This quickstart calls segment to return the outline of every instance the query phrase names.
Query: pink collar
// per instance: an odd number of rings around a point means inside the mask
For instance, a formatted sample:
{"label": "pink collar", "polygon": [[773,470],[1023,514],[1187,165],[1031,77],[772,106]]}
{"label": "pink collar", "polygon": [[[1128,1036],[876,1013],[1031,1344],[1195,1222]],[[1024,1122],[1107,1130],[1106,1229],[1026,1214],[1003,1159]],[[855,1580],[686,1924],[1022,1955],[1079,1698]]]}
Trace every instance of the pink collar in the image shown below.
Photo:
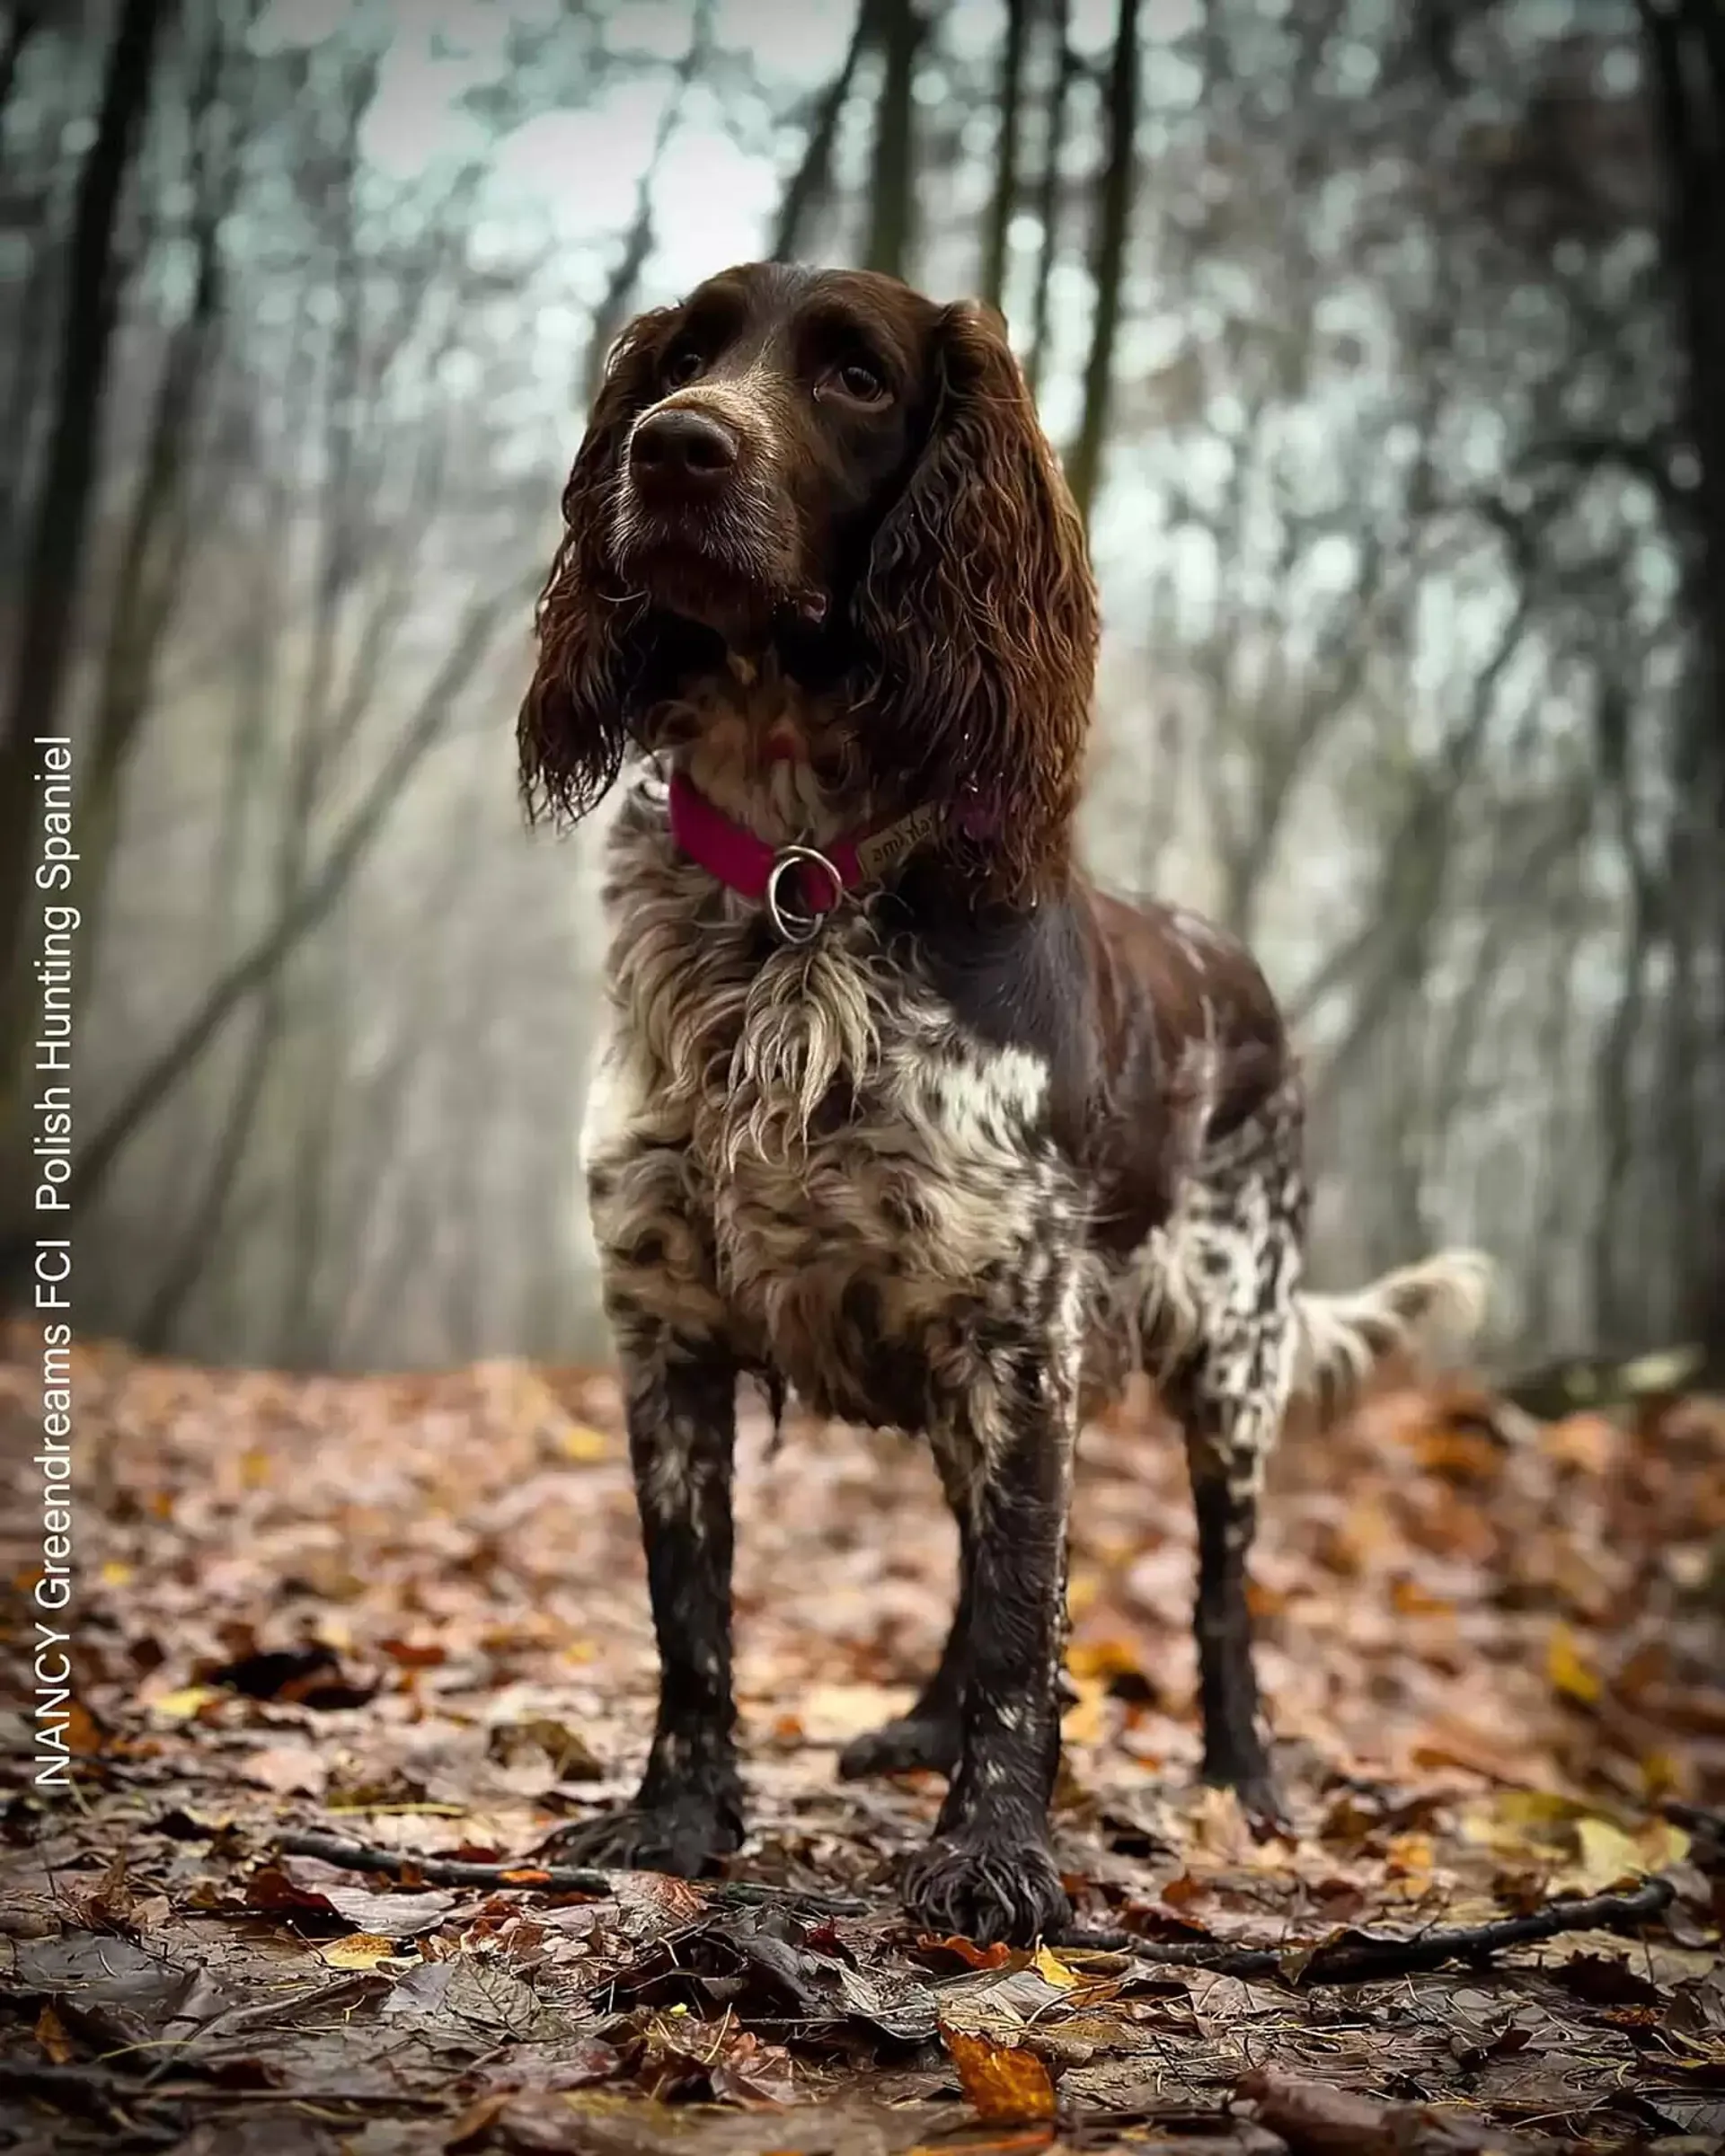
{"label": "pink collar", "polygon": [[718,810],[680,772],[669,780],[669,819],[673,839],[684,853],[735,893],[764,906],[775,929],[788,942],[808,943],[846,893],[880,878],[936,832],[944,819],[942,809],[929,804],[889,823],[819,848],[796,844],[774,847]]}

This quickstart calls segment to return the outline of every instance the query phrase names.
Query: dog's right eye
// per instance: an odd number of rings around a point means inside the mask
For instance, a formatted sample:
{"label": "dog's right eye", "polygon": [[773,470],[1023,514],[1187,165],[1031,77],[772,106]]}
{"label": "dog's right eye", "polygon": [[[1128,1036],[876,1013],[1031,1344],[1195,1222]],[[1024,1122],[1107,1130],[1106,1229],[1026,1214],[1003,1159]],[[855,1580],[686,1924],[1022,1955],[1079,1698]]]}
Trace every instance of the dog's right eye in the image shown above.
{"label": "dog's right eye", "polygon": [[692,345],[674,347],[664,361],[661,370],[662,377],[668,385],[673,388],[684,385],[696,378],[704,368],[705,360],[699,349]]}

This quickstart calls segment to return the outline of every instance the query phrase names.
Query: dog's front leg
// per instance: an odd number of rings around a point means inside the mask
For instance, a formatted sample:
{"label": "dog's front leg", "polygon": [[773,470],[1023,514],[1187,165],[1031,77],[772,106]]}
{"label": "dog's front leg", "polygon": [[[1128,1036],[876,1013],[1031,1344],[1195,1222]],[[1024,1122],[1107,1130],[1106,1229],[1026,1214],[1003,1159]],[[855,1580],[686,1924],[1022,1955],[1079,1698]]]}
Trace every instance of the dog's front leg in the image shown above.
{"label": "dog's front leg", "polygon": [[932,1840],[909,1868],[904,1898],[912,1915],[933,1930],[1022,1945],[1063,1923],[1070,1913],[1051,1850],[1048,1816],[1059,1758],[1060,1667],[1064,1640],[1067,1518],[1076,1428],[1076,1348],[1061,1338],[997,1356],[957,1430],[939,1436],[949,1483],[968,1471],[972,1574],[960,1755]]}
{"label": "dog's front leg", "polygon": [[660,1666],[657,1726],[644,1777],[633,1805],[582,1824],[560,1837],[560,1847],[587,1861],[695,1876],[742,1839],[741,1789],[736,1762],[730,1641],[731,1489],[737,1368],[715,1343],[681,1339],[661,1323],[620,1330],[619,1348],[626,1390],[629,1441]]}

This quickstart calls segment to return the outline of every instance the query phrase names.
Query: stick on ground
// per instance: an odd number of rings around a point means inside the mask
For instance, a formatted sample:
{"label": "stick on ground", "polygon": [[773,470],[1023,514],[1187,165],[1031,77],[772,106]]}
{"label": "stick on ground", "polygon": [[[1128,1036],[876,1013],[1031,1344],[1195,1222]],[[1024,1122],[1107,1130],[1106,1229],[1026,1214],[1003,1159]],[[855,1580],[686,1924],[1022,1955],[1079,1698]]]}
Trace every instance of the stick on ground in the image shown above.
{"label": "stick on ground", "polygon": [[[529,1857],[514,1862],[492,1863],[446,1860],[410,1851],[392,1850],[314,1832],[279,1836],[277,1845],[283,1853],[316,1859],[345,1870],[391,1875],[409,1867],[428,1885],[491,1888],[519,1887],[543,1892],[612,1895],[624,1874],[599,1869],[542,1864]],[[863,1915],[870,1905],[862,1900],[794,1888],[731,1882],[701,1883],[701,1892],[721,1906],[798,1905],[827,1915]]]}
{"label": "stick on ground", "polygon": [[1295,1943],[1278,1949],[1245,1948],[1198,1942],[1174,1944],[1149,1941],[1129,1931],[1068,1929],[1057,1942],[1064,1947],[1128,1953],[1143,1961],[1201,1969],[1245,1980],[1272,1979],[1305,1985],[1376,1981],[1440,1967],[1452,1961],[1479,1962],[1504,1949],[1586,1929],[1627,1929],[1660,1913],[1675,1896],[1672,1882],[1656,1876],[1631,1892],[1553,1901],[1541,1911],[1474,1926],[1434,1928],[1405,1939],[1354,1938],[1315,1948],[1303,1961]]}
{"label": "stick on ground", "polygon": [[[1508,1948],[1586,1929],[1628,1929],[1663,1911],[1676,1892],[1669,1880],[1656,1876],[1631,1892],[1553,1901],[1541,1911],[1474,1926],[1433,1928],[1405,1939],[1352,1938],[1305,1951],[1294,1942],[1278,1948],[1252,1948],[1202,1942],[1160,1943],[1127,1931],[1069,1928],[1053,1943],[1071,1948],[1127,1953],[1143,1962],[1199,1969],[1246,1980],[1279,1980],[1305,1986],[1377,1981],[1438,1968],[1452,1961],[1478,1962]],[[428,1885],[493,1888],[513,1886],[553,1893],[614,1894],[620,1875],[596,1869],[452,1860],[308,1832],[280,1837],[279,1850],[358,1872],[392,1874],[409,1867]],[[870,1905],[862,1900],[738,1882],[705,1884],[701,1890],[719,1906],[797,1905],[825,1914],[867,1915]]]}

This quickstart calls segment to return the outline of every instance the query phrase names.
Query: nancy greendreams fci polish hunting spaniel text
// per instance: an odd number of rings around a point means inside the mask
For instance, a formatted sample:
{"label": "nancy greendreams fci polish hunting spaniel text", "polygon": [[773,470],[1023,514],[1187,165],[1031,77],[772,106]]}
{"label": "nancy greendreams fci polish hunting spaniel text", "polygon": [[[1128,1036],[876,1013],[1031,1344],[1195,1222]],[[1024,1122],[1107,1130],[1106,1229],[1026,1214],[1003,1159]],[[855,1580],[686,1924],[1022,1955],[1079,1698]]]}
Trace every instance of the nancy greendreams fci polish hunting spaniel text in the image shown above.
{"label": "nancy greendreams fci polish hunting spaniel text", "polygon": [[1484,1261],[1458,1252],[1405,1269],[1349,1298],[1302,1293],[1302,1089],[1274,1002],[1249,954],[1194,915],[1103,896],[1073,859],[1099,620],[1082,529],[997,315],[975,305],[940,305],[881,276],[760,264],[730,270],[630,326],[614,352],[562,501],[565,532],[540,604],[537,668],[518,721],[523,783],[533,806],[579,817],[627,773],[608,848],[607,1040],[590,1095],[581,1148],[606,1306],[620,1362],[661,1673],[657,1728],[638,1798],[563,1837],[588,1860],[698,1873],[743,1836],[730,1679],[731,1459],[739,1374],[828,1416],[926,1435],[960,1534],[959,1605],[940,1665],[909,1712],[846,1750],[846,1776],[925,1766],[951,1775],[936,1830],[904,1880],[909,1912],[933,1931],[1026,1942],[1067,1915],[1047,1819],[1058,1755],[1068,1497],[1080,1418],[1143,1366],[1184,1427],[1196,1509],[1205,1772],[1273,1812],[1249,1637],[1244,1575],[1262,1466],[1293,1392],[1335,1403],[1385,1351],[1479,1315]]}

